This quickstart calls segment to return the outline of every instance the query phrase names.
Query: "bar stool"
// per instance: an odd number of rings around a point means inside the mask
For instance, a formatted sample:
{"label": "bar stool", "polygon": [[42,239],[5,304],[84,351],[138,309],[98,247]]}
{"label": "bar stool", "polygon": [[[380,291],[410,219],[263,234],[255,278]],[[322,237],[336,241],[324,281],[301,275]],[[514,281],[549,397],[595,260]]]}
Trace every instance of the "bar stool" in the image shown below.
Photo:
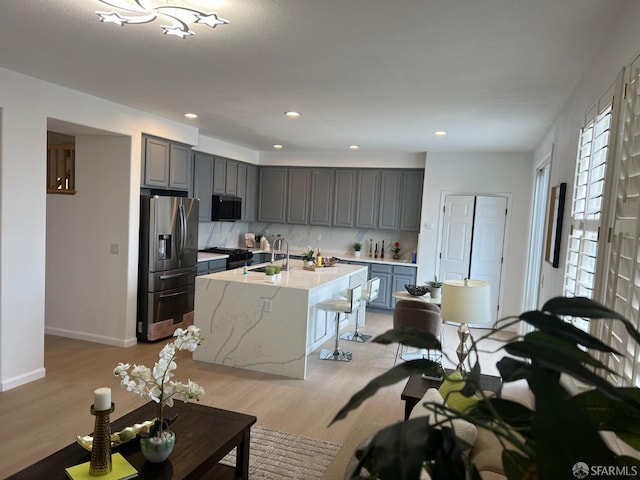
{"label": "bar stool", "polygon": [[339,347],[339,335],[340,313],[350,314],[359,307],[359,303],[362,293],[362,288],[360,284],[347,290],[347,299],[330,299],[317,303],[315,308],[336,313],[335,321],[336,327],[335,343],[333,349],[322,349],[320,355],[320,359],[326,360],[343,361],[349,362],[352,358],[352,352],[342,351]]}
{"label": "bar stool", "polygon": [[[380,284],[380,277],[375,277],[369,280],[368,280],[366,288],[362,293],[361,299],[367,303],[377,298],[379,294]],[[354,331],[346,334],[340,337],[341,339],[363,343],[367,341],[371,338],[371,335],[361,334],[358,329],[359,311],[359,307],[356,313],[356,318]]]}

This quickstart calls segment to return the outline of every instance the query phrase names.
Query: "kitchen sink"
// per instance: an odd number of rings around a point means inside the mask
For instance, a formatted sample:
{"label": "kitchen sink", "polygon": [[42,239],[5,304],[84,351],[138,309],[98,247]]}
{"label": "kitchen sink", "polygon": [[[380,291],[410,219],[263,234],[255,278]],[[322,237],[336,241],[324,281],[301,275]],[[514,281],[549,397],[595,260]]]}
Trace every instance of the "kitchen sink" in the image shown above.
{"label": "kitchen sink", "polygon": [[249,269],[248,271],[249,273],[253,272],[260,273],[265,273],[267,267],[263,266],[262,267],[258,267],[253,269]]}

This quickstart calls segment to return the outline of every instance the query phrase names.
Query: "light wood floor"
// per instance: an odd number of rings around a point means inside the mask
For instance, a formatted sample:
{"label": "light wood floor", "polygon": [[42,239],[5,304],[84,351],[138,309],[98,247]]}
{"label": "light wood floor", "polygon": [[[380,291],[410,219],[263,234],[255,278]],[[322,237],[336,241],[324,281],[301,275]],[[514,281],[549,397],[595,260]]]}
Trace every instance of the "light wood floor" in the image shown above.
{"label": "light wood floor", "polygon": [[[402,419],[404,405],[400,398],[405,381],[384,389],[345,419],[329,427],[330,421],[352,394],[393,365],[396,346],[341,341],[341,348],[352,350],[354,358],[351,363],[319,361],[317,351],[309,355],[307,380],[298,380],[194,361],[183,352],[177,362],[176,379],[184,382],[190,378],[205,387],[203,404],[255,415],[261,426],[342,444],[355,424],[362,421],[391,423]],[[94,418],[89,412],[94,389],[103,386],[111,387],[115,410],[111,418],[117,418],[144,404],[142,398],[121,388],[111,371],[119,362],[143,364],[151,367],[158,357],[158,352],[165,342],[122,348],[53,336],[45,336],[45,359],[46,377],[0,394],[0,478],[4,478],[74,441],[76,435],[92,432]],[[392,315],[368,312],[365,333],[376,335],[392,327]],[[453,360],[458,340],[453,326],[446,326],[446,350]],[[495,360],[503,355],[488,354],[480,360],[484,373],[495,374]]]}

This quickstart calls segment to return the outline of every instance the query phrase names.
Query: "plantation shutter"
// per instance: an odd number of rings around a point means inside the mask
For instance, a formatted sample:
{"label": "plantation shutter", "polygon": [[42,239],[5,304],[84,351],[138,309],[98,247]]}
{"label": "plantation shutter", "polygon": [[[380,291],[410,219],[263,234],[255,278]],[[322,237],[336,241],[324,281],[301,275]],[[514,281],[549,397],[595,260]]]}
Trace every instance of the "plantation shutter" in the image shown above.
{"label": "plantation shutter", "polygon": [[[571,221],[567,249],[564,285],[564,295],[594,298],[597,280],[598,255],[600,240],[600,230],[603,214],[605,188],[614,95],[612,86],[586,116],[586,122],[580,133],[576,163],[573,196],[571,206]],[[575,318],[571,321],[579,328],[588,331],[589,323],[586,319]]]}
{"label": "plantation shutter", "polygon": [[[617,187],[615,199],[615,215],[607,279],[606,300],[607,306],[626,316],[637,330],[640,305],[640,260],[639,256],[640,230],[640,94],[639,90],[640,70],[636,70],[628,87],[624,108],[623,132],[619,166],[617,173]],[[598,337],[624,355],[602,355],[601,359],[614,371],[619,375],[619,380],[609,375],[612,382],[628,386],[640,386],[640,381],[638,367],[640,356],[634,341],[630,339],[621,322],[597,322],[602,325]]]}

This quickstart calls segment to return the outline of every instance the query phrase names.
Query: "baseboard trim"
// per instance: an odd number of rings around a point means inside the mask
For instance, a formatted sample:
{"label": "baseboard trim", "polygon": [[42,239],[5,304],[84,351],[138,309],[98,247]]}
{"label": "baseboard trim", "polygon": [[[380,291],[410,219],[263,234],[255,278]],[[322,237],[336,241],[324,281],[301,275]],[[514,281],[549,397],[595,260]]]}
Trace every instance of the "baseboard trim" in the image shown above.
{"label": "baseboard trim", "polygon": [[130,347],[137,344],[137,339],[135,338],[124,339],[76,331],[45,326],[45,334],[47,334],[97,343],[121,347]]}
{"label": "baseboard trim", "polygon": [[34,381],[45,377],[46,373],[46,368],[39,368],[32,371],[15,377],[0,381],[0,393],[20,386]]}

